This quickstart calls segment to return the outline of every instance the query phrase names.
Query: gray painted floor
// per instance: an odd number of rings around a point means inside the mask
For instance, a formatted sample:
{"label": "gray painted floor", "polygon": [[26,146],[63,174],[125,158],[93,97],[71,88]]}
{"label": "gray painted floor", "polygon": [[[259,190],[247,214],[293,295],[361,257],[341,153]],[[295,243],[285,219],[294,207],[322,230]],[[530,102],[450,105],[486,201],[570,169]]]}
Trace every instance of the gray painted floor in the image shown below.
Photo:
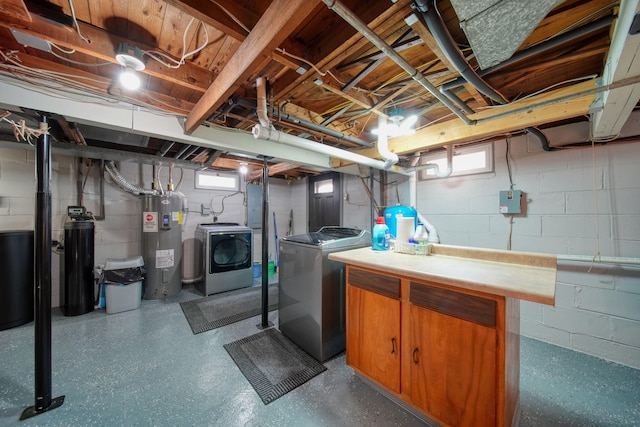
{"label": "gray painted floor", "polygon": [[[54,308],[52,324],[52,397],[66,396],[63,406],[24,421],[17,421],[24,408],[34,405],[34,386],[33,323],[0,332],[0,426],[6,426],[305,426],[420,426],[422,422],[363,383],[345,364],[344,353],[325,363],[328,370],[281,398],[265,406],[223,348],[223,344],[259,332],[260,316],[193,336],[178,302],[202,297],[193,286],[186,286],[179,295],[166,300],[142,301],[140,309],[113,314],[100,310],[76,317],[64,317]],[[521,426],[640,426],[640,371],[527,338],[522,338]],[[269,313],[269,320],[277,326],[277,311]]]}

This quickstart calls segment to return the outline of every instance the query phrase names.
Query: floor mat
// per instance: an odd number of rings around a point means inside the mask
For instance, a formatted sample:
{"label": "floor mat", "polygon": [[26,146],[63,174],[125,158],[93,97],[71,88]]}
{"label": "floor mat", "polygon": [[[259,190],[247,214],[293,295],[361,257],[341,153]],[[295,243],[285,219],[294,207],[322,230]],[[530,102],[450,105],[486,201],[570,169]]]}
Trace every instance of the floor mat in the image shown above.
{"label": "floor mat", "polygon": [[[200,299],[183,302],[180,305],[193,333],[197,334],[224,326],[262,313],[262,286],[254,286],[208,296]],[[278,285],[268,285],[268,311],[276,310],[278,306]]]}
{"label": "floor mat", "polygon": [[226,350],[262,400],[265,405],[270,403],[325,371],[327,368],[298,347],[275,328],[271,328],[245,338],[223,345]]}

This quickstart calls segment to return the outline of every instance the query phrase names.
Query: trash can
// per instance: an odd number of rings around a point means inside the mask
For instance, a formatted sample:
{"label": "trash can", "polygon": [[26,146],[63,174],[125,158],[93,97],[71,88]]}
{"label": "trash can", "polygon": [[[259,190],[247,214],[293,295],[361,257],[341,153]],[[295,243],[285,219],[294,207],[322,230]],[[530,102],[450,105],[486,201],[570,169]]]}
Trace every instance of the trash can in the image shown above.
{"label": "trash can", "polygon": [[0,231],[0,271],[3,279],[0,283],[0,330],[12,328],[33,321],[34,315],[34,231]]}
{"label": "trash can", "polygon": [[102,283],[105,288],[106,313],[111,314],[132,310],[139,308],[142,297],[142,283],[145,277],[146,271],[144,265],[144,261],[142,256],[120,259],[106,259],[103,271],[103,279]]}

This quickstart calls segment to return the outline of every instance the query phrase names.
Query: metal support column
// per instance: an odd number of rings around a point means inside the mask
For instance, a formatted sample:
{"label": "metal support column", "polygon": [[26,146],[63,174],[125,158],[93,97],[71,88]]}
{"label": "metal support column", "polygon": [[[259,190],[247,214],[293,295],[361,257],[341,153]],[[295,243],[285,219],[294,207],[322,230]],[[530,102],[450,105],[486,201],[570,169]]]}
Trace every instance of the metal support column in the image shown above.
{"label": "metal support column", "polygon": [[[35,364],[35,402],[34,406],[26,408],[20,416],[20,421],[61,406],[64,401],[64,395],[52,399],[51,332],[51,194],[50,189],[51,175],[51,143],[48,131],[38,138],[36,149],[36,176],[37,184],[35,222],[35,251],[34,255],[35,269]],[[42,123],[46,126],[48,121],[47,116],[42,116]]]}
{"label": "metal support column", "polygon": [[262,183],[263,187],[262,206],[262,270],[262,318],[259,328],[264,329],[272,326],[268,320],[268,268],[269,260],[268,255],[269,249],[268,224],[269,220],[268,187],[268,168],[267,159],[263,157],[263,168]]}

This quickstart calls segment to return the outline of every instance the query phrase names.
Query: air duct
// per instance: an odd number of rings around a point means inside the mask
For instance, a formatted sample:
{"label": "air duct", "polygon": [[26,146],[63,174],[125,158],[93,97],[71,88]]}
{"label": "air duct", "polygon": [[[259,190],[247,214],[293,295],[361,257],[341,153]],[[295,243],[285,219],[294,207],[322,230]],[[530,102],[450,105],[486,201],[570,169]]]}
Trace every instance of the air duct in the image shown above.
{"label": "air duct", "polygon": [[133,194],[138,195],[146,194],[151,195],[158,194],[157,190],[148,190],[137,186],[127,181],[120,173],[113,162],[114,161],[105,161],[105,169],[108,173],[112,179],[118,186],[124,190]]}

